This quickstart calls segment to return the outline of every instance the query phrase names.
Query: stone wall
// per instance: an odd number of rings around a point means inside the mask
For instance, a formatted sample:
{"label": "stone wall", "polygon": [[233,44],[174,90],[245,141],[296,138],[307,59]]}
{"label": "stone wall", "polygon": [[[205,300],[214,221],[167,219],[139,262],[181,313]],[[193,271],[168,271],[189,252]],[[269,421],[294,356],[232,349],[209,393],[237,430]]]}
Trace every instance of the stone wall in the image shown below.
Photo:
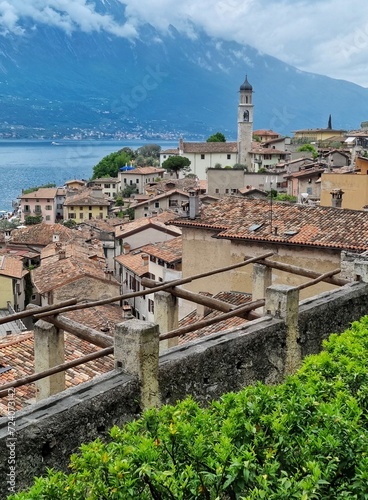
{"label": "stone wall", "polygon": [[[31,484],[33,476],[43,474],[48,466],[66,470],[70,454],[76,451],[81,443],[90,441],[99,436],[106,439],[108,429],[115,424],[121,425],[140,414],[140,384],[136,377],[124,374],[117,369],[108,374],[44,400],[31,407],[16,414],[16,488],[21,489]],[[277,317],[266,316],[240,328],[218,334],[168,350],[160,356],[159,371],[159,386],[162,403],[173,403],[189,394],[203,404],[229,391],[234,391],[257,381],[273,384],[283,381],[285,373],[287,330],[285,322]],[[368,313],[368,284],[361,282],[357,282],[300,302],[298,325],[299,340],[302,356],[320,352],[322,341],[334,332],[339,333],[349,327],[350,323]],[[8,421],[3,418],[0,422],[0,498],[6,498],[9,449],[7,445]]]}

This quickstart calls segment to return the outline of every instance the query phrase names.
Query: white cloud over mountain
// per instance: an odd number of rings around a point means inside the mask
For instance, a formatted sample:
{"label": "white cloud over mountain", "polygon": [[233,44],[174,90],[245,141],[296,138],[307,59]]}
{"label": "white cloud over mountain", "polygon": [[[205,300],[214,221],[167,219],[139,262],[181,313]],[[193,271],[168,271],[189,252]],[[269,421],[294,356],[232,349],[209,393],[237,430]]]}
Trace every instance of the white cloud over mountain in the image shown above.
{"label": "white cloud over mountain", "polygon": [[[13,33],[21,35],[24,30],[22,22],[24,18],[32,19],[35,25],[43,23],[58,27],[69,33],[78,30],[89,32],[102,30],[117,36],[135,37],[140,23],[148,22],[161,30],[166,30],[170,24],[194,37],[193,25],[200,27],[212,36],[249,44],[261,51],[276,57],[301,69],[351,81],[368,87],[368,11],[363,0],[250,0],[165,0],[119,0],[122,15],[120,20],[112,15],[98,12],[94,2],[84,0],[0,0],[0,32],[4,35]],[[107,11],[114,0],[101,0]]]}

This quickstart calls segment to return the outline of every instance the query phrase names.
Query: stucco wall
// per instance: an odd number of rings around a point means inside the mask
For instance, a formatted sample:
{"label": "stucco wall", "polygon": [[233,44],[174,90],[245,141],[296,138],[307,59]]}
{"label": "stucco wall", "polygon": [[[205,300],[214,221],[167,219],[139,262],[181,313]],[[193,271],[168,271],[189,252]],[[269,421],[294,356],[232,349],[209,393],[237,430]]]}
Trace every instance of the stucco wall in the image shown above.
{"label": "stucco wall", "polygon": [[[340,252],[332,250],[272,244],[266,244],[218,239],[214,246],[213,239],[214,231],[183,228],[183,270],[183,278],[215,269],[228,266],[243,261],[247,257],[260,256],[268,252],[276,252],[271,260],[279,261],[286,264],[290,264],[323,273],[333,270],[340,266]],[[207,291],[214,294],[224,290],[238,291],[252,293],[252,264],[228,272],[193,281],[185,285],[185,288],[194,292]],[[295,286],[308,281],[308,278],[276,270],[272,270],[273,284],[283,284]],[[324,283],[320,283],[301,292],[301,299],[335,288],[334,286]]]}
{"label": "stucco wall", "polygon": [[11,302],[11,304],[13,304],[14,298],[13,291],[12,278],[0,276],[0,309],[7,309],[7,301]]}
{"label": "stucco wall", "polygon": [[[32,482],[33,475],[40,475],[50,466],[65,470],[71,453],[77,450],[80,443],[90,441],[99,436],[105,439],[107,430],[114,424],[122,424],[139,414],[139,385],[136,379],[114,371],[92,381],[61,393],[16,414],[16,427],[17,487],[21,489]],[[277,383],[282,381],[284,376],[285,346],[286,332],[283,320],[267,317],[249,323],[244,327],[218,334],[168,350],[160,358],[159,384],[162,403],[173,403],[189,394],[203,404],[229,391],[235,391],[258,380],[267,383]],[[354,321],[368,313],[368,284],[356,282],[338,289],[304,301],[300,304],[299,319],[299,340],[303,356],[321,351],[321,342],[332,332],[340,333]],[[0,422],[0,498],[5,498],[9,450],[7,446],[8,420],[4,417]]]}
{"label": "stucco wall", "polygon": [[368,176],[361,174],[350,174],[328,173],[324,173],[321,177],[321,185],[320,206],[332,206],[331,195],[331,191],[335,189],[340,189],[344,192],[342,199],[342,208],[345,209],[362,210],[364,206],[368,204]]}

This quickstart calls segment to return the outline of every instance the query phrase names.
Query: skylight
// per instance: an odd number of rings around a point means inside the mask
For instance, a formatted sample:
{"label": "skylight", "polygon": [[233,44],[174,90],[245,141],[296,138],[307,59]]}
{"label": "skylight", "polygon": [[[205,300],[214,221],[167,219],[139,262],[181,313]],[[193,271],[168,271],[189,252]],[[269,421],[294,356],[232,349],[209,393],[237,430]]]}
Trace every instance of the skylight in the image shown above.
{"label": "skylight", "polygon": [[264,225],[262,224],[255,224],[251,225],[248,229],[249,231],[254,232],[256,231]]}

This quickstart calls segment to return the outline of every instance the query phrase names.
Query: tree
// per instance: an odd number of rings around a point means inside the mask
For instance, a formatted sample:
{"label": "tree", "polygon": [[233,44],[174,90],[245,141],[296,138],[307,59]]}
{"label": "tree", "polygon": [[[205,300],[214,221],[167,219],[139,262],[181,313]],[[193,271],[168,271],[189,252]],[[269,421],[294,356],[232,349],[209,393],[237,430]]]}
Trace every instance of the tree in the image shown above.
{"label": "tree", "polygon": [[179,178],[179,172],[181,171],[185,172],[189,172],[190,170],[189,166],[191,163],[189,159],[185,157],[181,156],[172,156],[168,158],[162,163],[162,167],[169,171],[170,172],[174,172],[176,173],[176,177]]}
{"label": "tree", "polygon": [[300,147],[299,147],[297,151],[300,152],[311,152],[314,160],[315,159],[318,157],[318,152],[314,146],[312,144],[308,143]]}
{"label": "tree", "polygon": [[27,227],[29,225],[33,225],[40,224],[42,221],[42,216],[40,215],[36,216],[26,216],[24,222],[24,223]]}
{"label": "tree", "polygon": [[137,154],[142,156],[144,157],[148,157],[159,158],[159,153],[160,155],[161,148],[159,145],[155,144],[147,144],[137,149]]}
{"label": "tree", "polygon": [[233,165],[233,169],[236,170],[243,170],[248,171],[248,169],[246,165],[245,164],[237,163]]}
{"label": "tree", "polygon": [[131,195],[136,193],[137,191],[137,186],[134,182],[134,184],[128,185],[126,185],[124,189],[122,191],[122,196],[125,198],[129,198]]}
{"label": "tree", "polygon": [[131,157],[124,150],[120,150],[104,157],[98,164],[93,167],[93,174],[92,179],[107,177],[118,177],[118,173],[120,168],[127,164],[131,163]]}
{"label": "tree", "polygon": [[226,139],[223,133],[219,132],[216,132],[216,133],[212,135],[209,137],[208,138],[206,142],[226,142]]}
{"label": "tree", "polygon": [[22,190],[22,194],[28,194],[36,191],[43,188],[55,188],[57,184],[53,183],[49,183],[43,185],[31,187],[26,189]]}
{"label": "tree", "polygon": [[68,219],[64,221],[63,222],[62,224],[70,229],[72,229],[76,227],[77,226],[77,222],[73,219]]}

